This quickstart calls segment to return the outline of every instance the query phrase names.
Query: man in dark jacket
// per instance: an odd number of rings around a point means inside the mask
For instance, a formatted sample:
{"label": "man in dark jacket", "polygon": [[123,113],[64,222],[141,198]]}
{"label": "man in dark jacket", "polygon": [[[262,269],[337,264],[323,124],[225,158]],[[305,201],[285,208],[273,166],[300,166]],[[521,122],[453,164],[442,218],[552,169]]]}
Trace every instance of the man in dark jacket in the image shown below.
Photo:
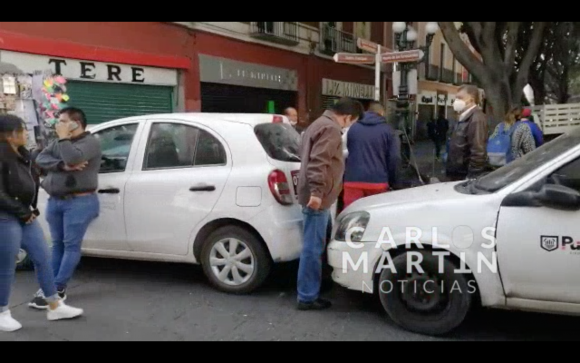
{"label": "man in dark jacket", "polygon": [[348,98],[344,98],[335,103],[307,128],[302,137],[301,154],[302,161],[298,184],[298,191],[299,203],[303,206],[304,228],[303,248],[300,258],[298,277],[298,306],[299,310],[324,309],[331,307],[330,301],[319,298],[322,268],[321,257],[325,249],[327,229],[330,218],[330,207],[336,202],[341,190],[344,170],[341,130],[353,121],[359,114],[355,101]]}
{"label": "man in dark jacket", "polygon": [[348,156],[346,164],[344,191],[344,207],[346,208],[355,201],[366,196],[387,192],[396,182],[396,173],[399,160],[400,150],[399,140],[391,126],[386,123],[384,106],[377,102],[373,102],[362,119],[350,127],[347,140]]}
{"label": "man in dark jacket", "polygon": [[463,85],[459,90],[453,105],[454,109],[459,115],[458,121],[454,128],[450,141],[448,158],[446,170],[447,178],[451,181],[456,181],[463,180],[467,178],[475,178],[488,171],[487,145],[488,139],[488,124],[486,116],[481,109],[477,106],[479,102],[479,91],[477,87],[473,85]]}

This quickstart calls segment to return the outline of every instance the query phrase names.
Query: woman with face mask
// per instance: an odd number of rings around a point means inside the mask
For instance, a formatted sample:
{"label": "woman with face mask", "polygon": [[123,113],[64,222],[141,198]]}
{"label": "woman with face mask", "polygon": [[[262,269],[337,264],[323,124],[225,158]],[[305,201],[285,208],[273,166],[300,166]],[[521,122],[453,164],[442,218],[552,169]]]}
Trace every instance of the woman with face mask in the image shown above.
{"label": "woman with face mask", "polygon": [[40,214],[36,208],[36,203],[39,186],[38,178],[33,167],[29,152],[25,147],[28,140],[28,133],[24,122],[20,118],[10,115],[0,115],[0,332],[16,331],[22,327],[20,323],[13,318],[9,309],[9,299],[15,272],[17,254],[21,248],[27,252],[33,262],[37,280],[45,294],[49,303],[47,317],[49,321],[73,318],[82,315],[83,310],[65,305],[58,296],[51,267],[48,246],[41,228],[36,219]]}

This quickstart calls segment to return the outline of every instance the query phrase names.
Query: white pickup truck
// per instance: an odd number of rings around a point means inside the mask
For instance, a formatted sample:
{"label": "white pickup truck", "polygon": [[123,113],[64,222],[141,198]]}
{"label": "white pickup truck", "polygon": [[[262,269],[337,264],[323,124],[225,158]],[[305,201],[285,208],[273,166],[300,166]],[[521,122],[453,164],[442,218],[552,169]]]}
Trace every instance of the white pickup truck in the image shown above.
{"label": "white pickup truck", "polygon": [[387,193],[362,199],[352,204],[339,215],[328,250],[328,260],[333,269],[333,280],[346,288],[379,295],[384,308],[393,321],[406,329],[423,334],[437,335],[449,332],[461,324],[473,305],[479,304],[484,307],[566,314],[580,314],[580,289],[576,279],[580,271],[580,127],[567,133],[502,168],[475,180],[436,184]]}

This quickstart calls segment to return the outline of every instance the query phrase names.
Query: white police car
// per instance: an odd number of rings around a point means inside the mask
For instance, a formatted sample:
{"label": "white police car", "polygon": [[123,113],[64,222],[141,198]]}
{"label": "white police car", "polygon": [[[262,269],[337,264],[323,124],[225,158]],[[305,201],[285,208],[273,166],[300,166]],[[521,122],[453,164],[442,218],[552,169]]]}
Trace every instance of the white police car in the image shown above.
{"label": "white police car", "polygon": [[[433,335],[444,334],[459,326],[475,303],[485,307],[567,314],[580,314],[580,291],[576,279],[580,271],[580,128],[576,128],[519,159],[493,172],[475,180],[436,184],[388,193],[358,200],[339,215],[328,250],[334,281],[350,289],[378,294],[384,308],[393,321],[411,331]],[[346,243],[349,235],[352,242]]]}

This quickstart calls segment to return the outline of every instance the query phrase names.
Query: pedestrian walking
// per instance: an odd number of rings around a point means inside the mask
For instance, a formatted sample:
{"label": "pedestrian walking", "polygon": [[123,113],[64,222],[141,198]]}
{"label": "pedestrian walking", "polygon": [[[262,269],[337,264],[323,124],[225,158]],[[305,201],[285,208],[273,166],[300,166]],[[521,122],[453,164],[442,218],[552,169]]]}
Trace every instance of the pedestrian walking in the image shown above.
{"label": "pedestrian walking", "polygon": [[344,209],[355,201],[361,198],[386,192],[396,183],[396,175],[400,157],[400,144],[398,138],[393,129],[387,122],[385,116],[385,107],[378,102],[372,102],[363,118],[350,127],[347,141],[348,155],[345,172],[344,185]]}
{"label": "pedestrian walking", "polygon": [[331,306],[330,302],[319,297],[320,292],[322,268],[322,257],[326,244],[327,229],[331,214],[330,207],[336,202],[342,187],[342,182],[344,171],[341,131],[358,116],[359,111],[354,100],[344,97],[334,104],[307,128],[302,138],[301,153],[302,164],[299,175],[298,190],[299,202],[303,208],[304,225],[303,248],[300,258],[298,274],[298,309],[302,310],[317,309],[325,309]]}
{"label": "pedestrian walking", "polygon": [[513,108],[506,116],[504,121],[497,125],[489,140],[487,151],[490,165],[494,168],[498,168],[507,164],[534,150],[536,146],[534,138],[531,129],[528,124],[520,121],[521,113],[520,108]]}
{"label": "pedestrian walking", "polygon": [[436,133],[437,137],[436,144],[436,156],[437,160],[440,160],[441,152],[441,147],[445,144],[447,140],[447,136],[449,129],[449,122],[445,116],[444,112],[442,109],[436,121]]}
{"label": "pedestrian walking", "polygon": [[446,174],[448,179],[452,181],[463,180],[467,178],[475,178],[483,174],[488,171],[487,149],[488,133],[488,125],[486,116],[478,106],[479,100],[479,91],[477,87],[473,85],[464,85],[459,88],[456,98],[453,104],[454,109],[459,115],[459,119],[455,125],[449,141],[449,149],[446,167]]}
{"label": "pedestrian walking", "polygon": [[0,115],[0,331],[8,332],[19,330],[23,326],[13,318],[9,309],[9,300],[15,272],[17,255],[21,248],[26,251],[33,263],[37,280],[42,290],[46,292],[47,314],[48,321],[74,318],[83,314],[83,310],[66,305],[58,295],[50,262],[50,256],[47,243],[40,225],[36,219],[40,213],[36,208],[37,195],[39,187],[38,178],[32,165],[29,151],[25,148],[28,140],[27,130],[24,121],[14,115]]}
{"label": "pedestrian walking", "polygon": [[[52,240],[52,266],[59,295],[63,300],[67,298],[66,289],[68,284],[72,277],[81,258],[81,248],[83,239],[89,225],[99,215],[99,201],[96,193],[98,185],[98,174],[101,162],[101,149],[99,141],[91,134],[85,131],[87,123],[85,114],[81,109],[71,107],[62,110],[55,128],[58,138],[41,151],[36,159],[36,163],[46,174],[41,186],[50,196],[48,202],[46,213]],[[39,309],[46,309],[47,303],[44,292],[40,289],[28,306]]]}

